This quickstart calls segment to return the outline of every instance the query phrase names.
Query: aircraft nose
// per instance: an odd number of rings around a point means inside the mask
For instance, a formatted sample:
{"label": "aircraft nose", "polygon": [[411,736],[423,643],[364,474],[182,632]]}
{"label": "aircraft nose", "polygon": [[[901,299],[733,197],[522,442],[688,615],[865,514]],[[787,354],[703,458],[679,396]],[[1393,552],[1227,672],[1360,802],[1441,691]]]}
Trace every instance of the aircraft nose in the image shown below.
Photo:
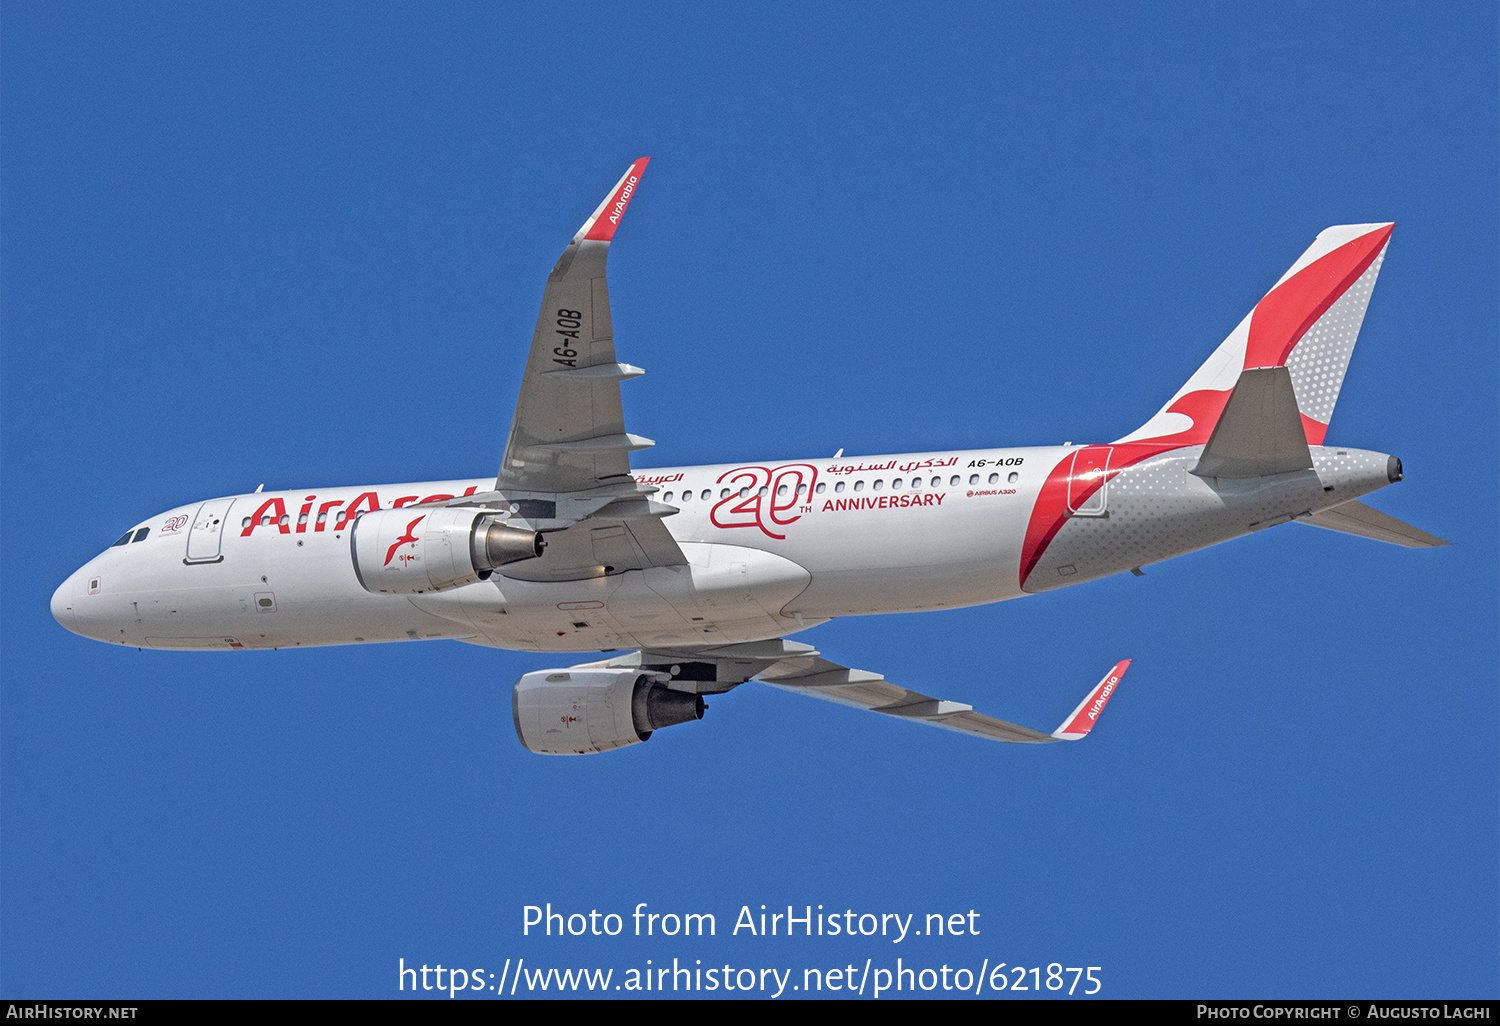
{"label": "aircraft nose", "polygon": [[70,631],[77,633],[74,606],[78,574],[75,572],[56,589],[52,596],[50,606],[52,614],[59,624]]}

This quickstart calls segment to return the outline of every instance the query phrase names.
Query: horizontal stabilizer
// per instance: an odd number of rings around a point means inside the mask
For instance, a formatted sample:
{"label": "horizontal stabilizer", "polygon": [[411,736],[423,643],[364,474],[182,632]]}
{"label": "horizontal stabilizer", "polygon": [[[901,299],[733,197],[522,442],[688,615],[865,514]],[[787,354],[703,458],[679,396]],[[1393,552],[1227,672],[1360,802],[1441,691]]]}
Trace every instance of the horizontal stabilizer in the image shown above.
{"label": "horizontal stabilizer", "polygon": [[1324,511],[1299,518],[1296,522],[1407,547],[1433,547],[1446,546],[1450,543],[1357,501],[1351,501]]}
{"label": "horizontal stabilizer", "polygon": [[1241,373],[1193,473],[1199,477],[1254,478],[1311,469],[1313,465],[1289,370],[1284,366],[1247,369]]}

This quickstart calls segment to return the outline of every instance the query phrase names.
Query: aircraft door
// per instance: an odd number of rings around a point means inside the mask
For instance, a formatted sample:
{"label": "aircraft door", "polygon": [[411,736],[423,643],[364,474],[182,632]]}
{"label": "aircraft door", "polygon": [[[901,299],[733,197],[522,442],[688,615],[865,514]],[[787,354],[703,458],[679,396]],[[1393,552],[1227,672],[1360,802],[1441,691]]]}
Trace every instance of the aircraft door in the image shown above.
{"label": "aircraft door", "polygon": [[1108,469],[1113,447],[1107,446],[1090,446],[1079,450],[1074,454],[1068,489],[1068,510],[1072,516],[1103,516],[1107,514]]}
{"label": "aircraft door", "polygon": [[184,562],[189,564],[222,562],[221,547],[222,538],[230,523],[229,513],[235,499],[230,498],[205,501],[195,516],[188,538],[187,553]]}

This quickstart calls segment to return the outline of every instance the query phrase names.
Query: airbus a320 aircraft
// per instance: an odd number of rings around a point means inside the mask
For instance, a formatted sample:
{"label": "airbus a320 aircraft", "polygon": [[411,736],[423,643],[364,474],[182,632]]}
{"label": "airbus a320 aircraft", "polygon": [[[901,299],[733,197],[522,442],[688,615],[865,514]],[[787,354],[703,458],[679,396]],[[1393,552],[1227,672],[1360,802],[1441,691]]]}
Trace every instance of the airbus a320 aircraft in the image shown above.
{"label": "airbus a320 aircraft", "polygon": [[593,754],[645,741],[656,729],[702,718],[704,698],[753,679],[794,692],[993,740],[1024,743],[1080,739],[1090,731],[1130,662],[1119,661],[1050,734],[1014,725],[832,661],[785,636],[840,616],[956,608],[1022,597],[1117,574],[1291,520],[1410,547],[1447,544],[1356,500],[1403,477],[1400,460],[1387,454],[1322,444],[1391,232],[1391,224],[1342,225],[1325,230],[1172,398],[1138,430],[1109,443],[632,470],[629,455],[654,443],[625,430],[619,383],[644,372],[617,359],[605,272],[609,247],[648,161],[637,160],[570,242],[548,278],[508,442],[495,478],[242,494],[190,503],[138,523],[58,587],[50,608],[62,626],[85,637],[128,646],[186,650],[281,648],[443,638],[535,652],[605,651],[608,659],[525,674],[513,688],[516,733],[527,750],[548,754]]}

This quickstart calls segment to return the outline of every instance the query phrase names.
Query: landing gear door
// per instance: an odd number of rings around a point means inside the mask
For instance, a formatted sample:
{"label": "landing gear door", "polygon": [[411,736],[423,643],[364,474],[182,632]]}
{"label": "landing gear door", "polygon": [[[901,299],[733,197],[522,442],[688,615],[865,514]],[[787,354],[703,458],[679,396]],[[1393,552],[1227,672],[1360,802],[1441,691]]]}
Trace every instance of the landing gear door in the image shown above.
{"label": "landing gear door", "polygon": [[187,554],[184,562],[189,564],[222,562],[221,543],[224,532],[229,529],[229,513],[235,499],[229,498],[212,500],[203,503],[196,514],[188,536]]}
{"label": "landing gear door", "polygon": [[1105,516],[1107,512],[1108,469],[1113,447],[1105,446],[1088,446],[1074,453],[1072,470],[1069,477],[1068,508],[1070,514],[1076,516]]}

